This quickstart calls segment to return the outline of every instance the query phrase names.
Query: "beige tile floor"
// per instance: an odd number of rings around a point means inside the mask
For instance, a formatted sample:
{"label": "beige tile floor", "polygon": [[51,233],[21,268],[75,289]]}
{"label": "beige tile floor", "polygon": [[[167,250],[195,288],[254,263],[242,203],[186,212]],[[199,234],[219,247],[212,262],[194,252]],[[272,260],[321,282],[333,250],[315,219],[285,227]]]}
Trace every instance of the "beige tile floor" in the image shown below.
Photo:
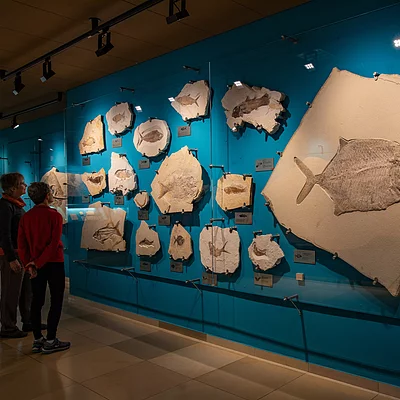
{"label": "beige tile floor", "polygon": [[69,351],[49,355],[31,354],[32,335],[24,339],[0,340],[0,398],[16,400],[145,400],[236,400],[387,400],[393,398],[314,375],[259,359],[169,332],[87,306],[76,307],[66,296],[64,311],[58,335],[61,340],[69,340],[73,344]]}

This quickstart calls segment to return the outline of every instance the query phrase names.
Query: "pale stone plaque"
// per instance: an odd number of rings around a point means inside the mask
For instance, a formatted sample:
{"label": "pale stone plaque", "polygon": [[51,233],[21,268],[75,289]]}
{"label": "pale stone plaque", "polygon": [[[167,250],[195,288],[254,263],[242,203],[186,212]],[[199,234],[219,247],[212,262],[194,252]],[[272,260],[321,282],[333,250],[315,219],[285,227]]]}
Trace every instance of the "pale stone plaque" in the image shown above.
{"label": "pale stone plaque", "polygon": [[101,169],[101,170],[97,172],[87,173],[82,174],[82,180],[86,186],[89,191],[90,195],[95,196],[103,192],[103,191],[106,187],[106,176],[104,168]]}
{"label": "pale stone plaque", "polygon": [[140,227],[138,229],[136,233],[136,254],[139,256],[154,256],[160,249],[160,243],[158,234],[155,230],[151,229],[145,221],[141,221]]}
{"label": "pale stone plaque", "polygon": [[257,235],[253,240],[248,249],[250,259],[255,266],[259,269],[265,271],[270,269],[274,267],[279,264],[284,256],[284,254],[278,243],[273,240],[271,234],[264,235]]}
{"label": "pale stone plaque", "polygon": [[157,119],[149,119],[149,120],[139,125],[135,130],[133,140],[134,145],[138,152],[147,157],[155,157],[164,151],[168,146],[171,137],[170,130],[166,121]]}
{"label": "pale stone plaque", "polygon": [[132,127],[133,119],[134,114],[131,111],[129,103],[121,103],[114,106],[107,112],[106,117],[108,127],[108,131],[113,135],[118,135],[124,133],[128,129]]}
{"label": "pale stone plaque", "polygon": [[149,203],[150,199],[149,197],[149,193],[145,191],[141,191],[134,197],[134,201],[137,207],[138,207],[141,209],[143,209],[147,207]]}
{"label": "pale stone plaque", "polygon": [[193,252],[192,246],[192,242],[191,237],[189,233],[183,226],[179,224],[175,224],[172,230],[171,235],[168,253],[169,253],[174,260],[185,260],[189,259]]}
{"label": "pale stone plaque", "polygon": [[126,195],[127,193],[136,189],[137,185],[137,177],[135,172],[133,168],[129,163],[125,155],[119,154],[113,152],[111,156],[111,168],[108,173],[109,189],[111,193],[122,193],[122,195]]}
{"label": "pale stone plaque", "polygon": [[101,152],[105,149],[104,138],[104,127],[101,114],[94,119],[88,122],[86,125],[82,139],[79,143],[79,148],[81,156],[82,155]]}
{"label": "pale stone plaque", "polygon": [[253,181],[252,177],[234,174],[227,174],[218,179],[216,198],[218,205],[224,210],[231,210],[252,205],[252,185]]}

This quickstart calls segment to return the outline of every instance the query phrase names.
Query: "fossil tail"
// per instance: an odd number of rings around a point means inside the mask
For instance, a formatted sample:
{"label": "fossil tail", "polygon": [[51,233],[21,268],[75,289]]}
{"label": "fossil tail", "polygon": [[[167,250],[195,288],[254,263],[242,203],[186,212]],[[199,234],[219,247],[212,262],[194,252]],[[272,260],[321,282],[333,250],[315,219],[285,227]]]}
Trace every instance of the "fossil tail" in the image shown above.
{"label": "fossil tail", "polygon": [[302,203],[311,191],[314,186],[318,181],[317,177],[311,171],[299,158],[295,157],[294,160],[296,164],[298,167],[306,177],[306,182],[297,197],[296,202],[298,204]]}

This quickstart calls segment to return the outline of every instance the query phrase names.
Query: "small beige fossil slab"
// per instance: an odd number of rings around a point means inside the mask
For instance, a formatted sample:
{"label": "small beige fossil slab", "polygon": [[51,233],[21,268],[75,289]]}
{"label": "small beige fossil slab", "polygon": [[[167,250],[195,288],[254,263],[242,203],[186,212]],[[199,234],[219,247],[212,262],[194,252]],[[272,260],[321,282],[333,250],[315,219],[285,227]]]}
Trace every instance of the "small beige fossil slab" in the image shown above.
{"label": "small beige fossil slab", "polygon": [[149,227],[145,221],[141,221],[140,227],[138,229],[136,233],[136,254],[139,256],[154,256],[160,249],[160,245],[159,236],[157,232]]}
{"label": "small beige fossil slab", "polygon": [[113,152],[111,158],[111,168],[108,173],[109,189],[111,193],[122,193],[122,195],[126,195],[127,193],[136,189],[137,185],[137,177],[135,172],[133,168],[129,163],[125,155],[119,154]]}
{"label": "small beige fossil slab", "polygon": [[284,254],[278,243],[274,241],[271,234],[267,234],[265,235],[259,235],[254,238],[248,249],[250,259],[255,266],[264,271],[268,270],[274,267],[279,264],[284,256]]}
{"label": "small beige fossil slab", "polygon": [[97,203],[90,204],[84,221],[81,240],[81,248],[103,251],[126,251],[126,243],[124,239],[124,225],[126,216],[126,212],[122,208],[112,209],[106,206],[102,206],[101,202],[95,202]]}
{"label": "small beige fossil slab", "polygon": [[285,99],[285,95],[281,92],[273,91],[263,87],[249,86],[244,83],[239,86],[233,85],[226,93],[222,100],[222,105],[225,110],[228,126],[235,132],[246,123],[252,125],[258,129],[263,129],[270,134],[274,134],[280,127],[280,123],[276,121],[277,117],[282,114],[285,110],[281,102]]}
{"label": "small beige fossil slab", "polygon": [[141,209],[143,209],[147,207],[149,203],[150,199],[149,197],[149,193],[145,191],[141,191],[134,197],[134,201],[137,207],[138,207]]}
{"label": "small beige fossil slab", "polygon": [[86,186],[91,196],[95,196],[103,192],[103,191],[106,187],[106,174],[104,168],[101,169],[101,170],[97,172],[87,173],[82,174],[82,180],[83,182]]}
{"label": "small beige fossil slab", "polygon": [[240,239],[237,231],[229,228],[222,228],[215,226],[211,227],[205,227],[200,234],[200,247],[201,261],[205,268],[216,273],[223,273],[227,274],[234,273],[239,266],[240,258]]}
{"label": "small beige fossil slab", "polygon": [[113,135],[118,135],[124,133],[128,129],[132,127],[133,119],[134,114],[131,111],[129,103],[123,103],[117,104],[110,109],[106,114],[106,118],[108,127],[108,131]]}
{"label": "small beige fossil slab", "polygon": [[99,115],[94,119],[88,122],[86,125],[82,139],[79,143],[79,148],[81,156],[82,155],[101,152],[105,149],[104,138],[104,126],[101,115]]}
{"label": "small beige fossil slab", "polygon": [[164,151],[168,146],[171,137],[170,130],[166,121],[157,119],[149,119],[149,120],[139,125],[135,130],[133,140],[134,145],[138,152],[147,157],[155,157]]}
{"label": "small beige fossil slab", "polygon": [[231,210],[252,205],[252,188],[253,178],[248,176],[233,174],[227,174],[218,179],[216,198],[218,205],[224,210]]}
{"label": "small beige fossil slab", "polygon": [[175,224],[171,232],[171,236],[170,241],[169,248],[168,252],[174,260],[185,260],[189,259],[193,252],[191,236],[187,230],[180,224]]}
{"label": "small beige fossil slab", "polygon": [[151,185],[152,191],[152,196],[160,210],[163,213],[191,212],[193,209],[193,202],[199,199],[202,194],[203,187],[202,174],[202,169],[199,162],[189,151],[186,145],[177,152],[166,158],[162,163]]}
{"label": "small beige fossil slab", "polygon": [[171,103],[171,106],[181,115],[183,120],[186,121],[206,116],[208,114],[208,110],[210,95],[210,89],[207,81],[203,80],[198,81],[186,84],[178,95],[174,99]]}

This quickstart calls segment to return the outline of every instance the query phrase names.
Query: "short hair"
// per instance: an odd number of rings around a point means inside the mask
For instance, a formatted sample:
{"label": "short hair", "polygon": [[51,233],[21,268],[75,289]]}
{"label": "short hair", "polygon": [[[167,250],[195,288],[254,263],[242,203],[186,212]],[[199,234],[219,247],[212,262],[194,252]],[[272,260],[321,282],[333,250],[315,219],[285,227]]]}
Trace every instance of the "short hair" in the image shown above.
{"label": "short hair", "polygon": [[23,175],[17,172],[13,173],[11,173],[3,174],[0,179],[0,182],[2,190],[7,193],[8,192],[13,188],[18,186],[19,181],[24,179]]}
{"label": "short hair", "polygon": [[50,186],[46,183],[42,182],[33,182],[28,188],[28,195],[35,205],[43,203],[46,198],[47,194],[51,192]]}

